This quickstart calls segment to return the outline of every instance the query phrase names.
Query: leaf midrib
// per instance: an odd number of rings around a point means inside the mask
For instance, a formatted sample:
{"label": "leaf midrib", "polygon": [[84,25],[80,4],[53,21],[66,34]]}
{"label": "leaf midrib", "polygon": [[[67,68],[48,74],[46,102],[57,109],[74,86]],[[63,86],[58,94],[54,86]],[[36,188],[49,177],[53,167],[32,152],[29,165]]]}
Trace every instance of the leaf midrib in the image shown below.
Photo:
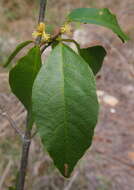
{"label": "leaf midrib", "polygon": [[63,83],[63,92],[62,90],[63,96],[64,110],[64,125],[65,139],[65,164],[68,164],[66,163],[67,157],[67,153],[66,155],[67,151],[67,147],[68,143],[67,136],[68,138],[67,133],[67,118],[66,107],[65,92],[65,83],[64,68],[64,61],[63,54],[63,50],[62,43],[60,47],[61,53],[61,70],[62,72],[61,73],[62,77],[63,81],[62,79]]}

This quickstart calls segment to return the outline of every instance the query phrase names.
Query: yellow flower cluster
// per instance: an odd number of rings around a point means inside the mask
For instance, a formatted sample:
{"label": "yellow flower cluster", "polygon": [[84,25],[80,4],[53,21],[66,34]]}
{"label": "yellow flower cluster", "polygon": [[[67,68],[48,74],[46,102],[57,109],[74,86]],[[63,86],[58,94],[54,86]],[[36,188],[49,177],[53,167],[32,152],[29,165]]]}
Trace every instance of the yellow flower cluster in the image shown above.
{"label": "yellow flower cluster", "polygon": [[32,33],[32,36],[35,38],[39,37],[38,36],[42,37],[42,41],[45,42],[50,42],[51,40],[51,35],[46,33],[45,31],[46,29],[45,23],[42,22],[38,24],[40,25],[37,26],[37,30]]}
{"label": "yellow flower cluster", "polygon": [[62,35],[63,34],[65,33],[69,35],[71,34],[71,25],[70,24],[66,22],[61,28],[60,30]]}
{"label": "yellow flower cluster", "polygon": [[[37,27],[36,32],[35,30],[32,34],[33,38],[37,39],[35,38],[40,37],[42,38],[42,42],[51,42],[52,38],[51,40],[51,35],[47,33],[46,32],[46,27],[45,23],[41,22],[40,22]],[[62,26],[61,26],[60,30],[60,34],[65,34],[65,33],[69,35],[71,34],[71,26],[68,22],[64,22],[66,23]]]}

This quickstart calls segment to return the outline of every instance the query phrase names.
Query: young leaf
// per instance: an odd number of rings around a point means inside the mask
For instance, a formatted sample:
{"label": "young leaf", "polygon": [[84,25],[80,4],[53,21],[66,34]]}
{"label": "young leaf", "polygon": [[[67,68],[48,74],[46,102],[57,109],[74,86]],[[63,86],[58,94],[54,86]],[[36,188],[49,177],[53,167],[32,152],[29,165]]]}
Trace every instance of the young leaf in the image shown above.
{"label": "young leaf", "polygon": [[64,177],[69,177],[73,169],[77,162],[83,155],[87,149],[91,145],[92,139],[94,132],[94,128],[97,122],[98,112],[98,103],[96,93],[96,86],[94,76],[90,68],[86,62],[77,54],[71,49],[67,46],[63,44],[58,44],[52,51],[52,52],[45,64],[42,67],[34,83],[32,96],[33,108],[34,119],[39,131],[43,144],[46,148],[53,160],[55,164]]}
{"label": "young leaf", "polygon": [[73,21],[83,23],[87,23],[100,25],[106,27],[110,29],[119,36],[119,37],[123,42],[129,40],[129,38],[122,30],[119,25],[115,15],[110,12],[107,8],[100,9],[94,8],[79,8],[74,10],[67,16],[68,21]]}
{"label": "young leaf", "polygon": [[21,58],[18,62],[16,66],[12,69],[11,70],[9,74],[9,81],[12,91],[18,98],[21,101],[28,111],[31,109],[31,98],[33,83],[38,72],[41,66],[41,57],[40,48],[37,46],[31,49],[30,50],[27,55]]}
{"label": "young leaf", "polygon": [[7,67],[13,59],[19,52],[20,50],[21,52],[21,48],[22,49],[26,46],[33,42],[34,41],[26,41],[24,42],[23,42],[18,45],[17,46],[15,49],[8,58],[5,64],[4,63],[4,67]]}
{"label": "young leaf", "polygon": [[89,65],[92,70],[95,76],[98,73],[102,66],[104,58],[106,54],[106,53],[105,49],[101,46],[96,46],[87,48],[79,49],[79,53]]}

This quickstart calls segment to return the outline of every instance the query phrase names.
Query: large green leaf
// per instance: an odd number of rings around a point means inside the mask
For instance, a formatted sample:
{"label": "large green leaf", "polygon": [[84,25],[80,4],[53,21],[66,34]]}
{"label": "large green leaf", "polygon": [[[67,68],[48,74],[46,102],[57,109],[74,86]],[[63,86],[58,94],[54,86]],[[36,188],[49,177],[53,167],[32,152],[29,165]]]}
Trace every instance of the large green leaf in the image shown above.
{"label": "large green leaf", "polygon": [[51,54],[46,62],[42,67],[34,83],[33,88],[33,92],[32,96],[33,106],[34,119],[37,126],[43,143],[50,155],[53,159],[55,164],[60,171],[65,177],[69,177],[74,167],[78,160],[82,157],[84,153],[91,144],[94,132],[94,128],[97,122],[98,112],[98,103],[96,93],[96,86],[94,76],[90,68],[86,62],[77,54],[71,49],[67,46],[63,44],[59,44],[53,49]]}
{"label": "large green leaf", "polygon": [[36,46],[37,47],[31,48],[27,55],[21,58],[18,62],[16,66],[12,69],[11,70],[9,74],[9,81],[12,91],[24,105],[28,111],[29,110],[31,109],[31,98],[33,83],[38,72],[41,66],[41,57],[40,48]]}
{"label": "large green leaf", "polygon": [[33,42],[34,41],[27,41],[23,42],[18,45],[17,46],[15,49],[8,58],[5,64],[4,63],[4,67],[7,67],[13,59],[21,50],[22,49],[26,46]]}
{"label": "large green leaf", "polygon": [[105,49],[101,46],[96,46],[87,48],[79,49],[79,53],[89,65],[95,75],[98,73],[102,66],[104,58],[106,54],[106,53]]}
{"label": "large green leaf", "polygon": [[115,15],[110,12],[107,8],[100,9],[94,8],[77,8],[79,9],[75,9],[68,15],[67,19],[70,21],[73,21],[83,23],[87,23],[100,25],[106,27],[110,29],[120,37],[123,42],[129,40],[129,38],[122,30],[119,25]]}

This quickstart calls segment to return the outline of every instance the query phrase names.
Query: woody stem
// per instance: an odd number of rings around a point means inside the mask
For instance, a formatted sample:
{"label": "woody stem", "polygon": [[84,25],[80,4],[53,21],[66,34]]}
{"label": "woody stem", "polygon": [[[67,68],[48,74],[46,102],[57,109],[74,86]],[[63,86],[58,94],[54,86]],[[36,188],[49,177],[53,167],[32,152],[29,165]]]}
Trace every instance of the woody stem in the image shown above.
{"label": "woody stem", "polygon": [[[46,9],[47,0],[40,0],[40,7],[39,14],[38,25],[40,22],[44,22],[45,15]],[[38,36],[35,43],[37,44],[35,45],[40,45],[42,37],[40,36]]]}

